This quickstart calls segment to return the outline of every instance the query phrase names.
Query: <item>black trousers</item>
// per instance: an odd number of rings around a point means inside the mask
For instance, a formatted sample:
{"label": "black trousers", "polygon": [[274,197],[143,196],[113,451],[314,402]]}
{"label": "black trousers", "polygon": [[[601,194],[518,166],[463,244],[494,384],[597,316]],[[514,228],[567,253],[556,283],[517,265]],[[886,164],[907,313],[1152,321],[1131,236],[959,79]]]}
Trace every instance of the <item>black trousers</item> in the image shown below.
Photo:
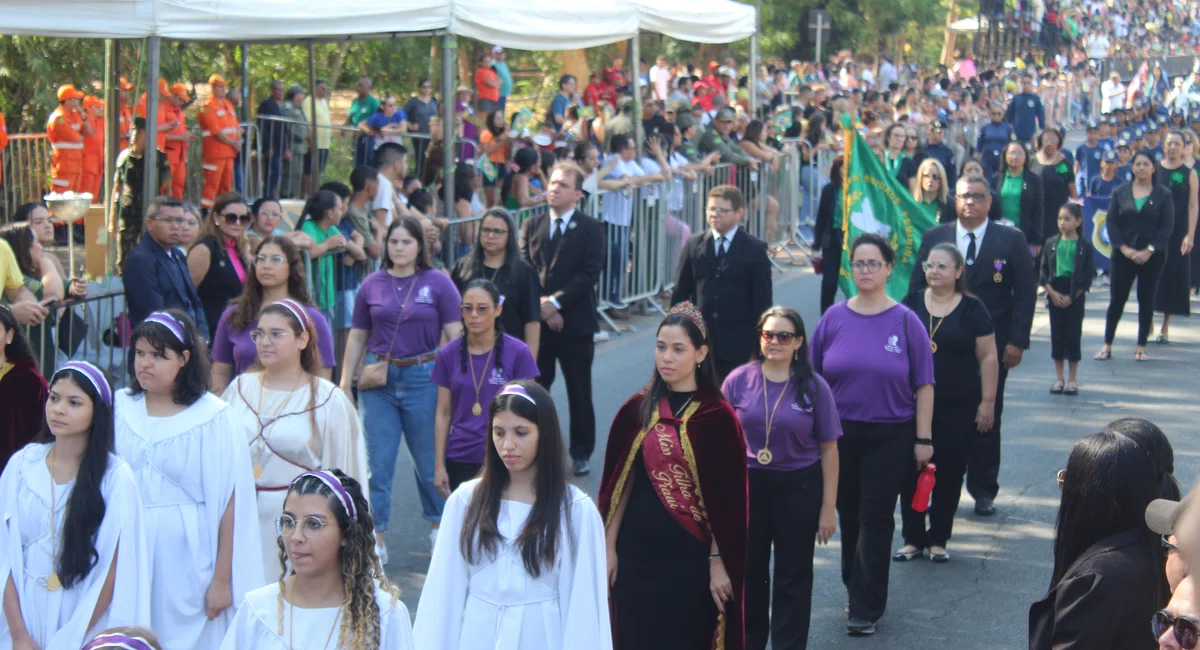
{"label": "black trousers", "polygon": [[977,400],[950,400],[935,402],[932,423],[934,450],[932,461],[936,466],[936,481],[928,511],[923,513],[912,510],[912,496],[915,491],[918,475],[915,463],[910,466],[910,471],[900,495],[902,519],[902,532],[905,543],[920,548],[935,546],[944,547],[951,536],[953,522],[959,503],[968,459],[978,436],[975,420],[979,403]]}
{"label": "black trousers", "polygon": [[452,492],[458,488],[463,483],[473,479],[478,475],[482,468],[483,463],[470,463],[455,461],[450,459],[446,459],[445,464],[447,472],[449,478],[450,488]]}
{"label": "black trousers", "polygon": [[1111,260],[1111,269],[1110,304],[1107,310],[1105,332],[1105,343],[1111,345],[1114,339],[1118,323],[1122,315],[1134,281],[1137,280],[1138,326],[1137,346],[1145,346],[1152,328],[1154,302],[1158,281],[1162,273],[1166,256],[1163,251],[1155,252],[1145,264],[1138,265],[1115,250]]}
{"label": "black trousers", "polygon": [[[819,462],[799,470],[776,471],[757,469],[749,469],[749,531],[745,594],[746,650],[764,650],[770,635],[773,650],[802,650],[806,648],[809,633],[813,580],[813,557],[823,495],[823,473]],[[772,546],[776,552],[773,580],[770,572]]]}
{"label": "black trousers", "polygon": [[822,315],[834,304],[838,290],[838,280],[840,273],[842,249],[841,244],[841,236],[836,236],[837,246],[827,246],[822,251],[822,274],[820,300],[820,309]]}
{"label": "black trousers", "polygon": [[595,444],[595,417],[592,396],[592,368],[594,356],[594,345],[591,332],[581,337],[577,333],[555,332],[543,324],[537,361],[539,369],[538,383],[549,391],[556,377],[556,362],[561,365],[568,398],[570,442],[569,446],[570,456],[576,460],[588,460],[592,454]]}
{"label": "black trousers", "polygon": [[982,498],[995,499],[999,491],[998,478],[1001,461],[1001,428],[1005,389],[1008,371],[1003,364],[1003,352],[1006,342],[999,345],[999,367],[993,427],[988,432],[976,435],[968,460],[966,482],[968,492],[976,501]]}
{"label": "black trousers", "polygon": [[[1086,293],[1074,301],[1066,309],[1056,307],[1051,303],[1048,309],[1051,332],[1051,356],[1053,360],[1078,361],[1082,358],[1081,344],[1083,323],[1085,315],[1085,305]],[[1051,285],[1055,290],[1066,295],[1070,295],[1071,278],[1059,277],[1052,280]]]}
{"label": "black trousers", "polygon": [[850,619],[877,621],[886,610],[892,537],[895,529],[894,513],[899,492],[914,462],[915,420],[899,423],[867,423],[842,420],[843,436],[838,442],[839,456],[839,481],[837,505],[842,533],[842,580],[848,591]]}

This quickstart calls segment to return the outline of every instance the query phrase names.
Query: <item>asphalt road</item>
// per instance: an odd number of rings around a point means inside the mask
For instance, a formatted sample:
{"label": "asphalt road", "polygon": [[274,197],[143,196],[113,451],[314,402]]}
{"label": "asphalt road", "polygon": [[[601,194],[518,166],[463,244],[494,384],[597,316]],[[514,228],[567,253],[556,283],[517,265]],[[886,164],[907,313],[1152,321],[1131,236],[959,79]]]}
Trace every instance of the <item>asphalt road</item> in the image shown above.
{"label": "asphalt road", "polygon": [[[1099,362],[1089,359],[1101,343],[1108,290],[1101,287],[1089,296],[1080,374],[1081,394],[1073,399],[1048,393],[1054,377],[1044,303],[1039,302],[1032,347],[1008,380],[1003,435],[1003,462],[997,515],[988,519],[973,515],[971,499],[965,492],[948,550],[953,560],[944,566],[922,561],[892,566],[889,607],[873,638],[848,638],[844,632],[846,594],[839,577],[839,536],[816,552],[810,648],[868,647],[895,650],[961,647],[982,649],[1027,647],[1028,606],[1046,592],[1051,571],[1053,530],[1059,497],[1054,474],[1062,467],[1075,440],[1120,417],[1141,416],[1157,422],[1174,443],[1178,477],[1186,486],[1195,481],[1200,442],[1191,432],[1200,415],[1200,404],[1192,378],[1200,368],[1200,329],[1183,318],[1173,325],[1171,346],[1150,346],[1150,362],[1136,364],[1132,359],[1136,326],[1135,305],[1131,302],[1118,334],[1112,361]],[[636,330],[598,345],[594,373],[598,437],[592,475],[576,482],[595,496],[608,426],[620,404],[648,378],[652,368],[653,333],[659,319],[644,316],[633,321]],[[406,604],[414,613],[429,561],[428,528],[421,520],[407,452],[401,453],[389,541],[389,576],[402,587]],[[799,309],[811,331],[818,319],[819,278],[806,266],[776,274],[775,301]],[[565,392],[560,381],[552,391],[566,425]],[[898,510],[894,548],[900,547]]]}

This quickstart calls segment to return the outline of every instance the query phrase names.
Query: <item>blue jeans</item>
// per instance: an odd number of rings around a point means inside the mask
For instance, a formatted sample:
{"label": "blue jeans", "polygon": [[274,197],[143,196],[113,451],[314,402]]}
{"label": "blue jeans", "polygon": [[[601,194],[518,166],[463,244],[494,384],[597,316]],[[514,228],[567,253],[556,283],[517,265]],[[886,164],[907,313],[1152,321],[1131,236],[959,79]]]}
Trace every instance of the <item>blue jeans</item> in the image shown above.
{"label": "blue jeans", "polygon": [[282,173],[282,154],[273,154],[268,157],[266,176],[266,182],[262,196],[268,198],[277,198],[276,193],[278,189]]}
{"label": "blue jeans", "polygon": [[[434,486],[435,450],[434,434],[438,387],[431,379],[433,360],[410,367],[389,366],[387,384],[379,388],[359,392],[360,406],[364,419],[366,446],[368,455],[370,500],[377,530],[388,531],[392,500],[392,488],[397,454],[403,436],[414,464],[415,476],[425,521],[439,522],[446,502]],[[379,360],[375,354],[369,353],[364,363],[373,363]]]}
{"label": "blue jeans", "polygon": [[244,185],[242,161],[242,154],[239,152],[235,158],[234,167],[234,189],[240,193],[245,194]]}
{"label": "blue jeans", "polygon": [[629,226],[623,226],[605,223],[606,235],[609,245],[608,269],[609,287],[608,300],[614,304],[621,304],[620,298],[623,288],[623,280],[628,264]]}

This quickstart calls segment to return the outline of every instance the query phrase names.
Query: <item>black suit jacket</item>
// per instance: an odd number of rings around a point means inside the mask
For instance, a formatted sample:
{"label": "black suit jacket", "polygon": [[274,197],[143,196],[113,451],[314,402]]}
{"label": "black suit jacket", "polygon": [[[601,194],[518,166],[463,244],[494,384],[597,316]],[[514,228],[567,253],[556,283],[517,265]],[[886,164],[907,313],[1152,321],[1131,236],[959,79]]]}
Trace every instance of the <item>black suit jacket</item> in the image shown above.
{"label": "black suit jacket", "polygon": [[1031,606],[1029,613],[1029,649],[1034,650],[1153,650],[1159,646],[1149,630],[1152,614],[1166,605],[1169,595],[1162,557],[1153,551],[1143,526],[1114,534],[1095,543],[1079,556],[1045,597]]}
{"label": "black suit jacket", "polygon": [[180,309],[192,317],[200,333],[208,334],[209,330],[201,302],[184,263],[180,272],[173,272],[171,267],[172,262],[167,252],[146,233],[131,252],[122,272],[122,277],[128,314],[134,325],[140,324],[149,314],[155,311],[170,308]]}
{"label": "black suit jacket", "polygon": [[759,317],[772,305],[772,278],[766,244],[739,226],[719,267],[716,263],[715,242],[711,229],[691,236],[686,243],[677,274],[672,299],[673,305],[686,300],[693,302],[704,317],[714,349],[715,359],[732,363],[743,363],[749,360],[757,340],[756,328]]}
{"label": "black suit jacket", "polygon": [[550,213],[535,215],[523,225],[519,242],[523,257],[533,268],[538,278],[542,296],[553,296],[559,304],[564,323],[562,334],[568,336],[591,337],[598,329],[596,287],[603,268],[605,237],[603,223],[577,210],[572,215],[566,231],[552,252],[550,238]]}
{"label": "black suit jacket", "polygon": [[[968,267],[966,273],[968,289],[986,305],[996,328],[995,332],[998,349],[1002,350],[1006,344],[1012,344],[1024,349],[1029,349],[1031,328],[1035,309],[1037,280],[1027,241],[1019,230],[990,221],[976,255],[976,263]],[[930,250],[939,243],[956,244],[957,223],[938,225],[925,233],[912,274],[909,291],[925,290],[927,284],[921,265],[927,260]],[[996,282],[996,273],[1000,273],[1000,281]]]}
{"label": "black suit jacket", "polygon": [[[1039,247],[1044,243],[1043,231],[1044,211],[1044,198],[1041,178],[1033,172],[1026,170],[1023,174],[1023,180],[1022,193],[1020,199],[1020,209],[1021,215],[1019,227],[1028,242]],[[992,208],[995,218],[1003,218],[1002,208],[1000,201],[1000,192],[1006,171],[1001,171],[993,178],[993,187]],[[1052,219],[1057,219],[1057,214],[1048,217]]]}

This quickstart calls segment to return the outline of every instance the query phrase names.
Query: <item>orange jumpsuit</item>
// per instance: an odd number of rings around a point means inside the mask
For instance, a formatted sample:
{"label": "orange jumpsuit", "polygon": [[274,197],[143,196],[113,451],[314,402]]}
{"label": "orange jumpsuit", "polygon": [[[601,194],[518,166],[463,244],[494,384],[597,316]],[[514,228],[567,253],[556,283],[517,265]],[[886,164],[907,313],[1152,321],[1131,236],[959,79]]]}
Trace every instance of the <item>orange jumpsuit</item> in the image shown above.
{"label": "orange jumpsuit", "polygon": [[130,141],[130,134],[133,122],[133,111],[132,107],[126,104],[122,104],[120,108],[119,119],[119,128],[120,146],[121,150],[128,148]]}
{"label": "orange jumpsuit", "polygon": [[[168,133],[167,127],[175,119],[175,115],[173,107],[169,106],[165,99],[165,93],[160,93],[160,102],[158,108],[158,116],[157,149],[166,151],[166,137]],[[135,110],[137,116],[146,118],[146,111],[147,97],[144,92],[137,102]]]}
{"label": "orange jumpsuit", "polygon": [[[186,142],[174,140],[165,143],[165,150],[171,170],[172,178],[171,196],[178,199],[182,200],[186,182],[186,166],[187,146]],[[176,122],[175,127],[168,131],[168,135],[185,135],[187,131],[186,120],[182,110],[168,104],[169,111],[172,116],[171,120]]]}
{"label": "orange jumpsuit", "polygon": [[84,145],[82,132],[83,116],[77,111],[67,111],[60,105],[49,117],[47,123],[47,133],[53,151],[51,170],[53,191],[60,193],[69,191],[82,192],[83,153]]}
{"label": "orange jumpsuit", "polygon": [[[1,112],[0,115],[0,161],[2,161],[2,152],[7,147],[8,141],[8,135],[6,123],[4,116]],[[3,180],[3,165],[0,163],[0,184]]]}
{"label": "orange jumpsuit", "polygon": [[232,186],[235,160],[238,149],[217,139],[214,134],[220,133],[231,139],[239,138],[239,125],[237,116],[231,102],[226,99],[218,100],[214,97],[204,104],[199,113],[198,120],[203,134],[203,164],[205,181],[202,193],[201,206],[205,208],[211,208],[217,195],[229,191]]}
{"label": "orange jumpsuit", "polygon": [[83,138],[83,164],[81,178],[81,187],[79,191],[91,193],[97,203],[101,202],[102,196],[103,161],[104,157],[104,117],[91,117],[90,121],[93,128],[93,134]]}

